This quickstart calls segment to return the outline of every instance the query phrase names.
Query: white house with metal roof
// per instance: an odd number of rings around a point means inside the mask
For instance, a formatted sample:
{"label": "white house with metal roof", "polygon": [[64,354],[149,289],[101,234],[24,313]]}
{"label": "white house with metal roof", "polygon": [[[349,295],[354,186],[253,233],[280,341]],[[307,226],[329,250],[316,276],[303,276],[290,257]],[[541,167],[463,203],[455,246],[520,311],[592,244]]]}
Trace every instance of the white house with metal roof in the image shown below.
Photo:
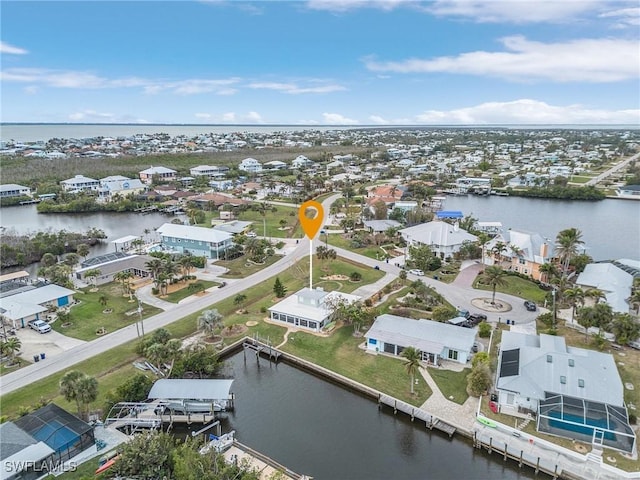
{"label": "white house with metal roof", "polygon": [[262,164],[257,160],[253,158],[249,157],[244,159],[243,159],[239,166],[239,170],[244,171],[251,173],[257,173],[262,171]]}
{"label": "white house with metal roof", "polygon": [[172,181],[176,179],[177,172],[175,170],[165,167],[160,166],[156,167],[151,166],[150,168],[144,170],[139,172],[139,176],[141,181],[146,184],[152,184],[154,177],[158,178],[162,181]]}
{"label": "white house with metal roof", "polygon": [[333,291],[327,292],[320,288],[312,289],[306,287],[293,294],[269,308],[270,315],[270,319],[276,322],[299,328],[305,329],[318,332],[330,322],[330,317],[336,302],[341,301],[352,303],[361,299],[360,296]]}
{"label": "white house with metal roof", "polygon": [[628,424],[628,416],[625,404],[623,384],[612,355],[596,351],[567,346],[564,337],[543,334],[533,335],[503,330],[500,346],[496,384],[500,412],[517,416],[536,415],[538,430],[550,434],[588,441],[625,451],[631,451],[635,444],[635,435]]}
{"label": "white house with metal roof", "polygon": [[419,320],[388,314],[384,314],[377,317],[375,321],[365,336],[367,350],[371,352],[382,352],[399,356],[406,347],[415,347],[421,354],[422,360],[435,364],[441,359],[454,361],[465,365],[470,359],[476,335],[475,329],[462,328],[452,325],[424,319]]}
{"label": "white house with metal roof", "polygon": [[168,250],[184,254],[189,253],[196,256],[204,256],[208,258],[215,259],[224,258],[224,252],[233,245],[232,235],[230,233],[215,229],[192,226],[188,226],[169,223],[166,223],[157,229],[157,233],[161,236],[161,243],[162,247]]}
{"label": "white house with metal roof", "polygon": [[30,188],[28,187],[16,184],[4,184],[0,186],[0,198],[5,198],[19,196],[30,196],[31,194]]}
{"label": "white house with metal roof", "polygon": [[424,245],[428,245],[434,253],[444,257],[452,255],[459,250],[464,242],[473,242],[477,241],[477,237],[460,228],[457,223],[453,225],[443,221],[433,221],[420,224],[400,230],[399,232],[407,244],[415,246]]}
{"label": "white house with metal roof", "polygon": [[576,285],[587,288],[593,288],[601,290],[605,295],[606,301],[611,307],[614,312],[629,313],[630,306],[626,301],[631,295],[633,283],[633,276],[612,263],[605,262],[603,263],[594,263],[586,265],[584,271],[580,273],[576,280]]}
{"label": "white house with metal roof", "polygon": [[100,187],[100,181],[95,179],[90,178],[83,175],[75,175],[73,178],[61,181],[60,183],[64,191],[69,192],[97,191]]}
{"label": "white house with metal roof", "polygon": [[0,313],[7,318],[12,321],[13,327],[26,327],[29,321],[37,319],[42,319],[41,314],[52,308],[62,307],[68,305],[73,302],[73,295],[77,292],[54,284],[50,284],[37,288],[34,287],[27,290],[19,289],[18,293],[5,295],[0,300]]}

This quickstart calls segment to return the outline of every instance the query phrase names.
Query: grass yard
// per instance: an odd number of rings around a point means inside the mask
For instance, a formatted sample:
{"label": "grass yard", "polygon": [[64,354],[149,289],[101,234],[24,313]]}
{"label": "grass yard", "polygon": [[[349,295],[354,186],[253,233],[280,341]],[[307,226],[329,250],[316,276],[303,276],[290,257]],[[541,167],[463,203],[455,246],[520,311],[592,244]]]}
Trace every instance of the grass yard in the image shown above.
{"label": "grass yard", "polygon": [[[138,305],[136,301],[130,302],[129,296],[123,297],[121,285],[112,282],[98,287],[98,292],[91,292],[89,288],[81,290],[74,297],[81,303],[70,308],[70,325],[65,327],[61,321],[55,321],[52,325],[53,329],[67,336],[88,341],[96,339],[96,331],[103,327],[109,333],[134,323],[138,318]],[[142,303],[142,319],[161,313],[161,309]],[[100,299],[104,296],[107,300],[106,305],[101,304]],[[108,309],[112,309],[111,313],[103,313]]]}
{"label": "grass yard", "polygon": [[[524,299],[533,301],[539,304],[543,304],[546,296],[547,292],[541,288],[534,282],[512,275],[507,275],[503,277],[507,283],[504,287],[500,286],[496,287],[496,292],[499,292],[517,296]],[[474,288],[491,292],[493,290],[490,286],[481,284],[477,278],[473,283]]]}
{"label": "grass yard", "polygon": [[283,350],[378,390],[416,406],[420,405],[433,393],[425,382],[421,381],[414,386],[415,394],[410,393],[410,378],[406,371],[402,359],[379,355],[370,355],[357,347],[364,341],[363,337],[357,338],[353,336],[353,327],[345,326],[338,329],[329,337],[320,337],[302,332],[290,333],[289,340]]}
{"label": "grass yard", "polygon": [[0,376],[10,373],[14,372],[31,364],[32,362],[27,361],[26,359],[18,354],[17,357],[20,363],[18,365],[7,367],[5,363],[0,363]]}
{"label": "grass yard", "polygon": [[469,396],[466,390],[467,384],[466,376],[472,371],[467,368],[460,372],[435,368],[428,368],[428,372],[439,388],[444,396],[452,401],[461,405],[464,404]]}
{"label": "grass yard", "polygon": [[582,176],[574,175],[569,178],[569,183],[583,184],[594,178],[593,176]]}
{"label": "grass yard", "polygon": [[444,264],[438,269],[432,272],[427,272],[428,275],[435,278],[437,276],[439,281],[446,283],[450,283],[454,281],[460,271],[461,261],[452,261],[452,262]]}
{"label": "grass yard", "polygon": [[228,269],[227,273],[220,276],[223,278],[244,278],[257,272],[281,259],[280,256],[273,255],[267,258],[263,264],[257,264],[253,262],[249,262],[244,255],[233,260],[219,260],[215,262],[215,265],[224,267]]}
{"label": "grass yard", "polygon": [[331,234],[329,235],[321,235],[319,240],[323,243],[327,242],[329,246],[333,246],[345,249],[376,260],[383,260],[386,252],[378,246],[373,246],[373,245],[360,248],[355,248],[351,246],[351,239],[345,238],[343,234]]}
{"label": "grass yard", "polygon": [[174,286],[181,285],[181,288],[172,292],[165,296],[159,298],[168,302],[177,303],[181,300],[190,296],[194,294],[196,290],[192,285],[200,284],[206,289],[219,285],[219,282],[203,280],[195,280],[188,283],[184,283],[174,284]]}
{"label": "grass yard", "polygon": [[[293,207],[287,207],[279,205],[269,207],[264,218],[259,211],[249,210],[239,213],[237,219],[245,221],[254,221],[253,229],[259,237],[264,235],[264,223],[266,223],[266,238],[299,238],[303,236],[302,231],[298,222],[298,209]],[[287,226],[292,228],[287,230],[281,230],[280,221],[284,219],[287,223]]]}

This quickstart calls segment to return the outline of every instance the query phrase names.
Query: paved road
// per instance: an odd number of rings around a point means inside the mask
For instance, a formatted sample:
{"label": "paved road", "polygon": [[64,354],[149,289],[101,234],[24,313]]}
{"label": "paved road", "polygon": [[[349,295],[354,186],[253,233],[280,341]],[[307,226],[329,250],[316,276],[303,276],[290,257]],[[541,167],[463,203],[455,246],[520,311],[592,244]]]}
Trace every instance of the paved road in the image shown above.
{"label": "paved road", "polygon": [[609,176],[624,168],[632,162],[640,158],[640,152],[621,162],[585,183],[585,186],[594,186]]}
{"label": "paved road", "polygon": [[[124,328],[89,342],[71,348],[64,354],[28,366],[19,370],[0,377],[0,393],[5,394],[48,376],[69,368],[78,363],[137,338],[136,324]],[[309,254],[309,241],[306,236],[293,251],[274,264],[246,278],[230,283],[225,287],[201,298],[188,302],[144,320],[144,330],[148,332],[168,325],[180,318],[190,315],[224,299],[231,297],[258,284],[291,267],[298,261]],[[472,311],[477,310],[470,303],[472,299],[481,296],[488,296],[487,292],[480,293],[468,287],[442,283],[431,278],[409,275],[410,280],[421,280],[441,294],[454,306]],[[496,299],[508,302],[513,306],[513,310],[507,314],[488,314],[488,321],[498,321],[498,315],[502,316],[502,321],[507,318],[515,320],[518,324],[533,322],[536,316],[536,312],[529,312],[524,309],[522,299],[504,294],[497,294]],[[373,267],[378,266],[381,271],[397,276],[401,269],[390,263],[377,261],[343,249],[333,247],[340,256]],[[330,205],[341,195],[337,194],[326,199],[323,203],[326,220]],[[313,245],[321,245],[317,240]]]}

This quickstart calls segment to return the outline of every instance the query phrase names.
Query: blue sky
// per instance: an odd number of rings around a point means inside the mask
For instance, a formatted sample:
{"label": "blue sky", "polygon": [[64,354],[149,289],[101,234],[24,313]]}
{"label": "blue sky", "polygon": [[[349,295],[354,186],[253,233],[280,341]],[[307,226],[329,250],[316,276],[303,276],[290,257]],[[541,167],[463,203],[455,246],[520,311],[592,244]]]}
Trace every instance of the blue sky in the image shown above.
{"label": "blue sky", "polygon": [[640,7],[637,0],[490,1],[472,0],[421,1],[397,0],[365,1],[356,0],[266,1],[135,2],[127,1],[41,2],[1,1],[1,121],[5,122],[153,123],[357,125],[518,124],[640,124]]}

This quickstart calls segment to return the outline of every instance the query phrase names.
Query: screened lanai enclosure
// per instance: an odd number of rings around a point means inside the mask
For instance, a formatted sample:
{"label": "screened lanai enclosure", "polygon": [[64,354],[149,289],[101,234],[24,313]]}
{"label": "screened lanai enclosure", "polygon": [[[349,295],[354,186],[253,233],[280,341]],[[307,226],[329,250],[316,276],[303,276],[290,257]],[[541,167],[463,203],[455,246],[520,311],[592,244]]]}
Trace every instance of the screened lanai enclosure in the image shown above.
{"label": "screened lanai enclosure", "polygon": [[93,427],[54,404],[50,404],[18,419],[14,423],[20,428],[36,439],[43,442],[55,451],[54,460],[65,462],[81,452],[94,445],[95,441]]}
{"label": "screened lanai enclosure", "polygon": [[538,431],[558,436],[566,437],[630,453],[635,450],[635,435],[628,422],[628,416],[626,408],[564,395],[545,392],[545,399],[540,401],[537,422]]}

